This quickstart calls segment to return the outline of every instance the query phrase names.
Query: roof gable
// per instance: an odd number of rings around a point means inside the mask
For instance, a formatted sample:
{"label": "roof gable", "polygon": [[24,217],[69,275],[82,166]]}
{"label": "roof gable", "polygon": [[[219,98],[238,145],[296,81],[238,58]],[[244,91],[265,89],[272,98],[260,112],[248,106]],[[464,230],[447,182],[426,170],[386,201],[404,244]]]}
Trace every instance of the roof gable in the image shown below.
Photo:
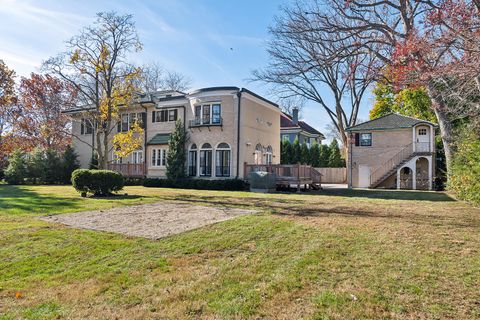
{"label": "roof gable", "polygon": [[304,121],[300,120],[299,119],[298,124],[294,124],[291,116],[287,114],[282,112],[280,122],[281,129],[298,129],[302,131],[304,131],[314,135],[318,135],[321,139],[325,139],[324,135],[320,132],[314,128],[312,127]]}
{"label": "roof gable", "polygon": [[359,124],[348,128],[347,127],[346,131],[362,131],[383,130],[409,128],[413,127],[419,124],[423,123],[431,125],[436,126],[435,124],[428,121],[402,115],[395,113],[391,113],[384,116],[368,121]]}

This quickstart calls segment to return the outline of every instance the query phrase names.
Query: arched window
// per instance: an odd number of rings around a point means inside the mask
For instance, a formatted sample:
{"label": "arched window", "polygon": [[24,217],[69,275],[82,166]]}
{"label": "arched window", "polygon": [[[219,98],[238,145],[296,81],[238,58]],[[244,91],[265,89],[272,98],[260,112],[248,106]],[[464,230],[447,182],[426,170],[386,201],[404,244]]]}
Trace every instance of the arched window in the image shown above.
{"label": "arched window", "polygon": [[189,176],[196,176],[197,174],[197,148],[196,144],[192,144],[189,151],[188,156],[188,172]]}
{"label": "arched window", "polygon": [[271,146],[269,145],[266,150],[265,157],[266,164],[272,164],[273,156],[273,150]]}
{"label": "arched window", "polygon": [[254,163],[258,165],[258,164],[262,164],[262,154],[263,148],[261,144],[257,144],[255,148],[254,157]]}
{"label": "arched window", "polygon": [[217,145],[216,150],[216,176],[219,177],[229,177],[231,173],[230,172],[231,164],[230,166],[231,158],[231,151],[230,146],[226,143],[221,143]]}
{"label": "arched window", "polygon": [[211,176],[212,172],[212,146],[208,143],[204,143],[201,148],[200,151],[200,176]]}

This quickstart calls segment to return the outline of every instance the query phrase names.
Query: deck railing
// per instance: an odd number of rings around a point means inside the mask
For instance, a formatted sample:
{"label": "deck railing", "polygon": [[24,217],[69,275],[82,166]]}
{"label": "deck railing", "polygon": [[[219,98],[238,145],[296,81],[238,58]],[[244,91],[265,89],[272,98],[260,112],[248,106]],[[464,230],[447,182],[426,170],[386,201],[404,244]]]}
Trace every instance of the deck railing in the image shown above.
{"label": "deck railing", "polygon": [[304,165],[298,164],[290,165],[268,164],[250,164],[244,163],[244,179],[248,180],[249,172],[257,172],[261,171],[265,172],[274,173],[278,181],[291,181],[294,183],[320,183],[321,179],[321,174],[309,165]]}
{"label": "deck railing", "polygon": [[415,145],[415,152],[418,153],[426,153],[431,152],[431,149],[430,142],[416,142]]}
{"label": "deck railing", "polygon": [[129,163],[125,164],[113,163],[109,163],[108,165],[108,169],[114,171],[121,173],[123,176],[128,177],[141,177],[145,176],[146,172],[145,171],[145,165],[144,163],[136,164]]}

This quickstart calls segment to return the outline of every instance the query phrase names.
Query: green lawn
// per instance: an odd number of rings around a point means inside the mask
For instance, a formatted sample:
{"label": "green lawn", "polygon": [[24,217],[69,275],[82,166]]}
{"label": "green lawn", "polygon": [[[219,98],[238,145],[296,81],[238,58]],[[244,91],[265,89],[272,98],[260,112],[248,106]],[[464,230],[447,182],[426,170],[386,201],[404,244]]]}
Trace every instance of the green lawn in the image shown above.
{"label": "green lawn", "polygon": [[[480,318],[480,210],[456,201],[441,193],[357,190],[325,191],[316,194],[264,194],[126,187],[126,195],[112,199],[81,198],[69,186],[0,186],[0,319],[249,319],[382,319],[471,319]],[[238,206],[258,209],[262,213],[242,217],[156,241],[100,232],[73,229],[37,220],[38,216],[162,201],[166,200],[206,205]]]}

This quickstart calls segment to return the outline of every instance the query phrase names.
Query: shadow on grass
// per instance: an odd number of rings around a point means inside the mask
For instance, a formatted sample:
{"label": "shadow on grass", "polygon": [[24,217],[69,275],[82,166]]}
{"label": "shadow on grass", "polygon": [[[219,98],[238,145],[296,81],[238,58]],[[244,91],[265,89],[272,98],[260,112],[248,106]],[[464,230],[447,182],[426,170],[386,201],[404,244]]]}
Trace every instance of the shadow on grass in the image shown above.
{"label": "shadow on grass", "polygon": [[86,201],[94,205],[96,201],[102,202],[109,201],[127,201],[142,198],[148,198],[148,196],[130,195],[117,195],[110,197],[91,197],[83,198],[78,194],[67,196],[61,193],[54,193],[51,195],[42,194],[28,189],[28,186],[0,185],[0,212],[15,215],[44,214],[51,214],[80,211],[85,208]]}
{"label": "shadow on grass", "polygon": [[[258,210],[280,216],[319,218],[319,219],[339,216],[356,218],[360,217],[371,219],[394,219],[416,224],[428,225],[432,227],[446,225],[461,228],[480,228],[480,219],[464,217],[460,218],[457,214],[424,212],[420,203],[417,209],[415,205],[394,209],[386,204],[370,204],[360,207],[355,206],[350,203],[332,201],[326,198],[318,197],[312,202],[297,199],[276,197],[266,198],[250,197],[246,199],[238,198],[226,198],[215,196],[188,195],[187,194],[162,197],[166,200],[188,202],[194,205],[208,205],[228,207],[239,207]],[[347,190],[346,190],[328,190],[329,195],[347,197],[364,197],[380,199],[432,201],[454,201],[448,195],[441,193],[406,191]],[[315,194],[325,194],[325,190]],[[274,195],[282,196],[280,192]],[[435,206],[440,205],[435,202]]]}
{"label": "shadow on grass", "polygon": [[310,194],[345,197],[354,197],[378,199],[391,200],[403,200],[426,201],[435,201],[440,202],[457,201],[444,192],[421,191],[401,190],[386,190],[352,189],[324,189],[319,191],[312,192]]}

